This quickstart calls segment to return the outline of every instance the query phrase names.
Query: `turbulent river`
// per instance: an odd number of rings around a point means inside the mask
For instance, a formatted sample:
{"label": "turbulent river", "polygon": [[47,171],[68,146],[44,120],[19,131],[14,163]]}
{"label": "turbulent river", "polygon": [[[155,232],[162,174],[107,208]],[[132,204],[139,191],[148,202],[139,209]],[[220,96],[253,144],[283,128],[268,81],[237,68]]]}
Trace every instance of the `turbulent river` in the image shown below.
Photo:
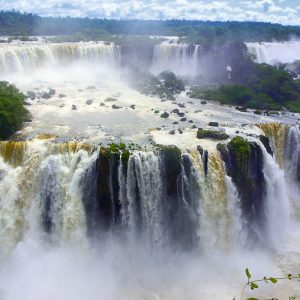
{"label": "turbulent river", "polygon": [[[121,49],[113,44],[97,43],[78,43],[74,44],[13,44],[0,46],[0,61],[1,79],[9,80],[26,93],[31,90],[37,97],[25,99],[33,118],[14,140],[0,142],[0,300],[101,299],[173,299],[237,299],[246,280],[244,271],[247,266],[255,277],[284,275],[290,273],[299,273],[300,245],[300,141],[299,114],[290,114],[265,116],[255,114],[251,111],[245,113],[213,103],[204,104],[183,94],[177,96],[175,101],[162,101],[155,97],[144,96],[132,89],[122,80]],[[183,74],[186,66],[195,66],[199,52],[198,46],[161,44],[154,49],[151,70],[158,72],[168,67]],[[217,121],[230,138],[239,135],[248,140],[247,155],[241,159],[225,140],[223,151],[217,151],[217,141],[196,139],[197,127],[207,127],[208,121]],[[245,296],[257,295],[263,298],[287,299],[293,295],[299,296],[299,283],[288,281],[274,286],[264,285],[257,292],[246,291]],[[113,151],[107,145],[112,142],[125,142],[132,147]],[[42,95],[50,89],[55,89],[55,94],[47,100]],[[168,119],[161,119],[157,111],[171,113]],[[171,112],[177,108],[183,113],[185,120]],[[106,101],[109,97],[114,98],[113,102]]]}

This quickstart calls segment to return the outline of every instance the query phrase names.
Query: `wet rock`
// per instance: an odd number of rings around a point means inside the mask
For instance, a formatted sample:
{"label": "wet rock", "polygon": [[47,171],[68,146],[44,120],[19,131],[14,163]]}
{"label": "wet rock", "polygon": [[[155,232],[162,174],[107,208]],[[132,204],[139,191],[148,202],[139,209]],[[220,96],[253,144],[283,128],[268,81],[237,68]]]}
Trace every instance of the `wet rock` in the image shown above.
{"label": "wet rock", "polygon": [[169,116],[170,115],[166,112],[165,112],[159,116],[162,118],[168,118]]}
{"label": "wet rock", "polygon": [[105,103],[101,102],[100,105],[101,107],[105,106]]}
{"label": "wet rock", "polygon": [[50,91],[47,93],[51,96],[54,96],[56,94],[56,90],[52,88],[48,90]]}
{"label": "wet rock", "polygon": [[156,127],[157,132],[158,131],[161,131],[161,128],[160,127]]}
{"label": "wet rock", "polygon": [[229,135],[223,132],[218,131],[214,130],[206,130],[202,128],[199,128],[197,132],[197,138],[200,139],[208,139],[221,140],[225,140],[229,138]]}
{"label": "wet rock", "polygon": [[218,127],[219,125],[219,123],[217,122],[210,122],[209,121],[208,126],[214,127]]}
{"label": "wet rock", "polygon": [[159,110],[155,110],[154,113],[157,114],[159,113]]}
{"label": "wet rock", "polygon": [[178,130],[179,134],[183,134],[183,130],[179,128]]}
{"label": "wet rock", "polygon": [[265,208],[266,186],[263,168],[264,162],[263,152],[259,145],[254,142],[250,142],[239,136],[233,138],[227,146],[218,147],[218,148],[225,163],[227,173],[231,178],[237,189],[241,203],[242,212],[246,222],[250,225],[246,228],[248,247],[256,247],[258,242],[264,242],[261,238],[260,234],[256,229],[261,228],[263,233],[265,225]]}
{"label": "wet rock", "polygon": [[189,120],[188,123],[194,123],[194,121],[193,120]]}
{"label": "wet rock", "polygon": [[61,103],[59,107],[61,108],[64,108],[65,106],[65,104],[63,103],[62,104]]}
{"label": "wet rock", "polygon": [[86,87],[87,91],[88,90],[96,89],[97,88],[93,85]]}
{"label": "wet rock", "polygon": [[184,117],[185,115],[185,113],[181,112],[180,112],[176,114],[180,117]]}
{"label": "wet rock", "polygon": [[180,113],[179,112],[179,109],[173,109],[172,112],[176,114]]}
{"label": "wet rock", "polygon": [[182,118],[179,120],[183,122],[188,120],[185,118]]}
{"label": "wet rock", "polygon": [[171,135],[175,135],[175,130],[172,130],[168,133]]}
{"label": "wet rock", "polygon": [[112,107],[112,109],[121,109],[123,107],[113,104]]}
{"label": "wet rock", "polygon": [[177,105],[181,108],[185,108],[185,105],[180,103]]}
{"label": "wet rock", "polygon": [[73,104],[72,106],[72,110],[77,110],[77,106]]}
{"label": "wet rock", "polygon": [[202,105],[206,105],[207,103],[208,102],[204,100],[202,101],[201,102]]}
{"label": "wet rock", "polygon": [[202,156],[204,152],[204,150],[199,144],[197,147],[197,150],[200,154]]}
{"label": "wet rock", "polygon": [[131,105],[130,108],[134,110],[135,110],[136,105]]}
{"label": "wet rock", "polygon": [[59,98],[65,98],[67,96],[64,94],[59,94]]}
{"label": "wet rock", "polygon": [[171,124],[175,125],[180,124],[176,121]]}
{"label": "wet rock", "polygon": [[237,110],[241,112],[247,112],[248,111],[246,107],[242,106],[244,107],[236,107],[236,111]]}
{"label": "wet rock", "polygon": [[272,149],[270,145],[270,141],[269,138],[263,135],[260,135],[259,138],[262,143],[267,151],[267,152],[273,156],[273,154],[274,154]]}
{"label": "wet rock", "polygon": [[32,99],[30,100],[35,100],[37,96],[37,94],[33,91],[27,91],[27,93],[26,97]]}
{"label": "wet rock", "polygon": [[51,97],[51,95],[49,93],[45,92],[43,94],[42,92],[41,98],[44,99],[50,99]]}
{"label": "wet rock", "polygon": [[86,101],[86,103],[87,105],[91,105],[93,102],[94,101],[90,99]]}

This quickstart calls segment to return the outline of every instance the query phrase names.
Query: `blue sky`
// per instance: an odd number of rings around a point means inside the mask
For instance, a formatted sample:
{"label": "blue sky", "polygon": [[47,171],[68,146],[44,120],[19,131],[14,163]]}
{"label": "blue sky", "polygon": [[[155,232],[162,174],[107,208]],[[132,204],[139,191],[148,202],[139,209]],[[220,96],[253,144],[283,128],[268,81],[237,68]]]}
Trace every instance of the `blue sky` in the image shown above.
{"label": "blue sky", "polygon": [[300,25],[300,0],[222,0],[218,1],[214,0],[116,0],[75,0],[71,1],[61,0],[0,0],[0,7],[4,10],[14,9],[22,11],[37,13],[44,16],[65,16],[67,15],[81,17],[97,17],[133,19],[133,18],[144,19],[169,19],[174,18],[178,19],[223,20],[239,20],[264,21],[275,22],[285,24]]}

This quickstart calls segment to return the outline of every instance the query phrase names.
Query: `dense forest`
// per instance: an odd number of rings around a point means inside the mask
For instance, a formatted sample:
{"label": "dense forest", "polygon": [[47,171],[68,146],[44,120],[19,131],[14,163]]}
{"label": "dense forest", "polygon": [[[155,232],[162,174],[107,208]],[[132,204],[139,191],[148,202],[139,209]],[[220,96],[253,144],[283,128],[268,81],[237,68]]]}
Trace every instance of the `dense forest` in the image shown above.
{"label": "dense forest", "polygon": [[300,37],[300,27],[296,26],[285,26],[277,24],[252,22],[239,22],[199,21],[177,20],[156,21],[138,20],[121,20],[80,18],[66,17],[42,17],[29,13],[22,13],[15,11],[0,11],[0,35],[67,35],[74,36],[78,39],[82,38],[97,39],[104,39],[112,35],[159,35],[178,36],[185,37],[188,41],[205,44],[215,40],[227,40],[239,39],[245,41],[257,41],[286,40],[293,36]]}

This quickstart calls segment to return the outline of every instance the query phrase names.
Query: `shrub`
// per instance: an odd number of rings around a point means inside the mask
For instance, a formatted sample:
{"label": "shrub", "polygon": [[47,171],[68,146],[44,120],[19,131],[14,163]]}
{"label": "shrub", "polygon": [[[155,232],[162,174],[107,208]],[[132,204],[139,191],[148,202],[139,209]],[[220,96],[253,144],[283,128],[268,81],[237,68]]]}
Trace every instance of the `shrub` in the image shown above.
{"label": "shrub", "polygon": [[17,131],[21,129],[24,122],[28,113],[24,106],[24,102],[25,96],[14,86],[6,82],[2,81],[0,84],[0,139],[7,139]]}
{"label": "shrub", "polygon": [[197,138],[200,139],[208,138],[218,140],[225,140],[229,138],[229,135],[223,132],[212,130],[207,130],[200,128],[197,132]]}

